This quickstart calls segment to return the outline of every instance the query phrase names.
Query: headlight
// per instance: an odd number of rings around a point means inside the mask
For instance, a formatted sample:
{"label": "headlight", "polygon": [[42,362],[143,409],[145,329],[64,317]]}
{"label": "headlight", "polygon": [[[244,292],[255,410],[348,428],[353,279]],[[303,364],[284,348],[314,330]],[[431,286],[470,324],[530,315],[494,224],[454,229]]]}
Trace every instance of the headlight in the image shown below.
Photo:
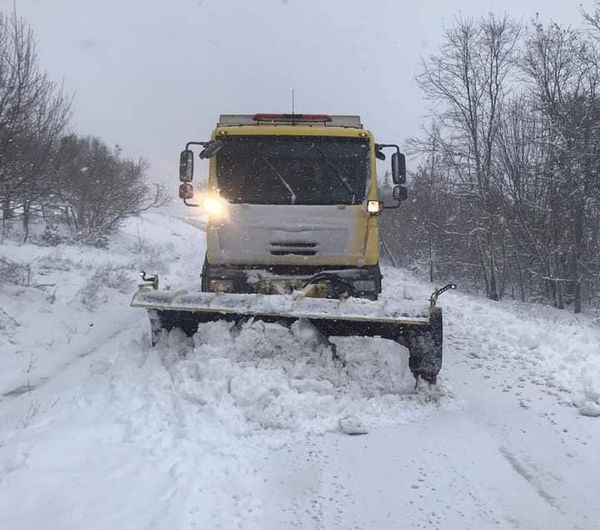
{"label": "headlight", "polygon": [[228,202],[217,194],[215,193],[205,193],[200,200],[200,205],[202,209],[211,220],[222,220],[227,218],[229,213],[228,208]]}
{"label": "headlight", "polygon": [[209,290],[212,292],[233,292],[233,281],[224,279],[211,279],[209,283]]}
{"label": "headlight", "polygon": [[380,201],[374,200],[369,200],[367,203],[367,212],[370,214],[374,215],[380,213],[381,209],[381,205]]}

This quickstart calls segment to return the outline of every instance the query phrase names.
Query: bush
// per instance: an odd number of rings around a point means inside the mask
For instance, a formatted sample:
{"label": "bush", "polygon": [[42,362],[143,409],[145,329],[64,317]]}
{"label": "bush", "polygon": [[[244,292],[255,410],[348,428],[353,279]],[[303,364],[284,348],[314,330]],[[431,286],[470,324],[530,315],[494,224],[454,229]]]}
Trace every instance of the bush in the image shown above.
{"label": "bush", "polygon": [[31,263],[27,264],[18,263],[4,258],[0,258],[0,283],[9,284],[27,287],[31,285],[33,273]]}
{"label": "bush", "polygon": [[80,301],[85,308],[92,311],[108,301],[110,293],[110,289],[116,290],[122,293],[126,293],[132,290],[134,281],[130,274],[130,270],[119,266],[109,264],[103,266],[96,270],[79,291],[78,294]]}

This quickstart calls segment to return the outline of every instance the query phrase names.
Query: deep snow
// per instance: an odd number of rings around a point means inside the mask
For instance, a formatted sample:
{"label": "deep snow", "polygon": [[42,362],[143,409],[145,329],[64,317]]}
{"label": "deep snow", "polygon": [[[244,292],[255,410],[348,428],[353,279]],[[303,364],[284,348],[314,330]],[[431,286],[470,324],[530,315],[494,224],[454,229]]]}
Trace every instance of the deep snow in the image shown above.
{"label": "deep snow", "polygon": [[[333,361],[329,350],[316,343],[310,331],[298,325],[289,330],[275,324],[247,323],[239,329],[223,323],[204,324],[192,340],[175,331],[151,349],[145,313],[128,307],[139,269],[160,273],[162,286],[198,283],[204,243],[201,220],[187,220],[179,211],[150,214],[130,222],[105,251],[71,246],[45,247],[2,242],[2,257],[28,265],[28,276],[0,285],[0,528],[137,528],[333,528],[600,528],[599,485],[600,401],[600,325],[591,315],[576,316],[546,307],[506,302],[499,304],[453,291],[439,299],[445,310],[445,362],[438,387],[414,390],[405,349],[386,341],[355,338],[337,341],[345,366]],[[433,289],[400,270],[386,268],[385,297],[425,301]],[[341,427],[367,432],[363,437],[342,434]]]}

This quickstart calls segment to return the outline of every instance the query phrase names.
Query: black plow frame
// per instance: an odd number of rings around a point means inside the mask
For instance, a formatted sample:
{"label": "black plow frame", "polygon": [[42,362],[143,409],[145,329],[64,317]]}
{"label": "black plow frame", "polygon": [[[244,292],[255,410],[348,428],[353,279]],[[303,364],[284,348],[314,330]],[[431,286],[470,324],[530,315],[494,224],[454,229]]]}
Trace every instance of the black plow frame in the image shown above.
{"label": "black plow frame", "polygon": [[442,354],[443,332],[441,308],[431,306],[428,320],[418,320],[400,319],[395,321],[385,320],[363,320],[339,317],[299,317],[275,315],[271,313],[237,313],[195,310],[165,309],[147,308],[151,325],[153,344],[157,342],[162,332],[180,328],[188,337],[197,333],[199,324],[222,320],[230,322],[237,322],[247,319],[253,319],[268,322],[275,322],[290,326],[295,321],[301,319],[307,320],[321,333],[326,337],[375,337],[391,340],[407,348],[409,352],[409,367],[417,380],[421,378],[430,383],[434,384],[442,365]]}

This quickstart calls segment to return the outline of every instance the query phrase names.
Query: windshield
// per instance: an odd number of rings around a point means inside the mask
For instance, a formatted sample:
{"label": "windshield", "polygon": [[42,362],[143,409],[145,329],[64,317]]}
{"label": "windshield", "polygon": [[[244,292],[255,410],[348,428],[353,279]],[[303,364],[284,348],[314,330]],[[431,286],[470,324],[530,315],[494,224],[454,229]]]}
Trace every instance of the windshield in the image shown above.
{"label": "windshield", "polygon": [[367,138],[309,137],[283,136],[232,136],[220,139],[225,143],[217,156],[217,179],[221,195],[231,203],[270,204],[335,205],[360,204],[365,198],[369,168],[369,146]]}

